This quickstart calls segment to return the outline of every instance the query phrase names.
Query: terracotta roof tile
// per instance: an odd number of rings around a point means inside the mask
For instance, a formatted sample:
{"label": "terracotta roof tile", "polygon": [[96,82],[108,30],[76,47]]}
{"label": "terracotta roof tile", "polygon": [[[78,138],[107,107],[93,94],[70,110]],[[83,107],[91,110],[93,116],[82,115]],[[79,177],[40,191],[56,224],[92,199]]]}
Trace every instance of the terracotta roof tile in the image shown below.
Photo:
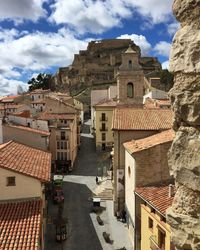
{"label": "terracotta roof tile", "polygon": [[39,99],[34,101],[30,102],[33,104],[45,104],[45,100],[43,99]]}
{"label": "terracotta roof tile", "polygon": [[47,152],[40,150],[12,141],[8,143],[2,144],[0,150],[0,167],[3,168],[23,174],[38,179],[43,182],[45,182],[50,181],[51,161],[51,154]]}
{"label": "terracotta roof tile", "polygon": [[43,120],[49,120],[60,119],[73,120],[75,119],[75,115],[73,114],[63,114],[65,113],[61,114],[59,114],[47,113],[45,112],[41,114],[38,118],[38,119]]}
{"label": "terracotta roof tile", "polygon": [[167,130],[157,134],[141,139],[137,140],[133,140],[129,142],[126,142],[123,144],[126,150],[131,154],[142,151],[160,144],[166,143],[172,141],[174,141],[173,140],[175,136],[175,132],[171,129],[172,130]]}
{"label": "terracotta roof tile", "polygon": [[173,111],[169,110],[156,109],[152,109],[120,108],[116,108],[114,111],[112,126],[112,129],[117,130],[161,130],[168,129],[172,128],[172,126],[174,115]]}
{"label": "terracotta roof tile", "polygon": [[94,106],[96,107],[115,107],[117,105],[117,101],[111,99],[109,100],[103,100],[99,102]]}
{"label": "terracotta roof tile", "polygon": [[7,126],[23,130],[29,132],[35,133],[46,136],[48,136],[51,134],[47,131],[46,131],[35,129],[29,127],[18,125],[8,124]]}
{"label": "terracotta roof tile", "polygon": [[39,248],[38,243],[40,240],[41,215],[42,200],[32,200],[30,201],[23,201],[4,203],[0,203],[0,226],[1,230],[0,237],[0,249],[31,249],[38,250]]}
{"label": "terracotta roof tile", "polygon": [[173,201],[173,197],[169,197],[169,186],[167,185],[163,186],[156,186],[142,187],[138,187],[135,189],[135,193],[141,197],[144,200],[152,205],[154,209],[155,209],[163,215],[165,216],[166,212],[167,209],[171,206]]}
{"label": "terracotta roof tile", "polygon": [[30,94],[40,94],[52,92],[51,91],[50,89],[36,89],[32,91],[31,90]]}

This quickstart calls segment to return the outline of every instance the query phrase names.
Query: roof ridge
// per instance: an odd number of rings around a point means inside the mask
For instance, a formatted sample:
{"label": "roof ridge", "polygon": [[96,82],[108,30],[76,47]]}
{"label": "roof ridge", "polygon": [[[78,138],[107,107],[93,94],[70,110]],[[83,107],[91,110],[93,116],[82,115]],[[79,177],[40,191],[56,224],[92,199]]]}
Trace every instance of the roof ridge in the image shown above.
{"label": "roof ridge", "polygon": [[19,124],[17,124],[7,123],[7,125],[15,128],[22,129],[32,130],[32,132],[37,132],[35,131],[40,132],[44,134],[49,134],[49,135],[51,134],[47,131],[36,128],[34,128],[26,126]]}
{"label": "roof ridge", "polygon": [[39,149],[35,147],[27,145],[28,144],[23,143],[13,140],[10,141],[6,144],[8,145],[12,143],[14,143],[22,145],[29,148],[33,148],[32,149],[44,152],[51,154],[50,151],[45,150],[43,149]]}
{"label": "roof ridge", "polygon": [[5,148],[7,146],[13,142],[13,140],[11,140],[5,143],[0,144],[0,150]]}

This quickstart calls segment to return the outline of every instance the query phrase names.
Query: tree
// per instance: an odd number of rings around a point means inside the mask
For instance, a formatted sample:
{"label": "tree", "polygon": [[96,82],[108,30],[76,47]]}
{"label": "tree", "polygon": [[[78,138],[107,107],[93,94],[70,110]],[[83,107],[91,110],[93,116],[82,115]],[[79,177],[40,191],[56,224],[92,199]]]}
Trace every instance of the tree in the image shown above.
{"label": "tree", "polygon": [[40,73],[36,78],[32,78],[32,79],[28,81],[29,87],[29,91],[31,91],[37,89],[51,89],[52,75],[50,74]]}
{"label": "tree", "polygon": [[165,85],[165,91],[167,91],[173,87],[174,79],[174,75],[167,70],[169,69],[164,69],[160,71],[160,78],[161,84]]}

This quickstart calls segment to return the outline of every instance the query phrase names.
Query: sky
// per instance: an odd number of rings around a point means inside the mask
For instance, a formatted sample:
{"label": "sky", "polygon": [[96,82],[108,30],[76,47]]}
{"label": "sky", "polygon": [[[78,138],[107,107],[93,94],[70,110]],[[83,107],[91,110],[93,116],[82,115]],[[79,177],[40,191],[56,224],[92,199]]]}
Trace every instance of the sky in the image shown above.
{"label": "sky", "polygon": [[89,41],[114,38],[130,38],[140,47],[144,56],[154,56],[158,58],[164,68],[168,68],[168,61],[171,44],[174,34],[179,26],[173,16],[171,8],[172,4],[172,0],[5,0],[0,0],[0,96],[5,95],[16,94],[19,84],[25,91],[28,87],[28,80],[40,73],[49,73],[53,74],[61,67],[67,66],[71,64],[73,60],[73,55],[80,50],[86,49]]}

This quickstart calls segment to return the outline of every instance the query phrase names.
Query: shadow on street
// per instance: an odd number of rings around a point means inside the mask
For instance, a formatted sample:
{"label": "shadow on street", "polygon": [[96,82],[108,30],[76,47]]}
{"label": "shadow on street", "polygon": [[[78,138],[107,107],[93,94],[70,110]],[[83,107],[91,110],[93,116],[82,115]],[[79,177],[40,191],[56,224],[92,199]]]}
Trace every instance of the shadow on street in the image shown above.
{"label": "shadow on street", "polygon": [[[63,216],[68,218],[68,222],[67,227],[68,235],[68,239],[61,244],[55,241],[55,227],[52,223],[47,225],[47,232],[45,244],[45,250],[59,250],[63,249],[76,250],[101,250],[103,249],[97,235],[90,216],[91,211],[92,203],[89,199],[92,195],[90,190],[88,189],[86,185],[79,184],[67,182],[64,182],[63,188],[65,196],[65,202],[63,212]],[[50,204],[49,212],[52,217],[52,219],[56,217],[58,209],[57,205]]]}

